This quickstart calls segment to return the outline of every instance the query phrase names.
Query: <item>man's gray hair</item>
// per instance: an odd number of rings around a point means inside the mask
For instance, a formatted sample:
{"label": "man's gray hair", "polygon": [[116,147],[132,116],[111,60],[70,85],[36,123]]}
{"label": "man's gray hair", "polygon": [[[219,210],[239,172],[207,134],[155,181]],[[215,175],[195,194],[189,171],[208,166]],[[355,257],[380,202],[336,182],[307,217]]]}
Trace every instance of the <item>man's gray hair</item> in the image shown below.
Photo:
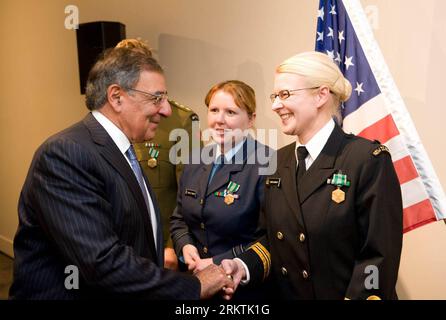
{"label": "man's gray hair", "polygon": [[104,52],[89,72],[86,88],[86,105],[89,110],[96,110],[101,108],[107,101],[107,90],[110,85],[116,84],[125,90],[129,88],[134,88],[139,80],[142,71],[149,71],[163,74],[163,70],[156,60],[152,57],[140,50],[134,50],[127,48],[111,48]]}

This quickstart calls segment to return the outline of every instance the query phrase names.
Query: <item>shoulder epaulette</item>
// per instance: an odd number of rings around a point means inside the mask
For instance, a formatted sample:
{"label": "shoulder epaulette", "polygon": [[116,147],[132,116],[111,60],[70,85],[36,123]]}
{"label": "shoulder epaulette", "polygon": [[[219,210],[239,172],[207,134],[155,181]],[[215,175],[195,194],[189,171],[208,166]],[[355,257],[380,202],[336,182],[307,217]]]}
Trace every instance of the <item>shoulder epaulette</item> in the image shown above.
{"label": "shoulder epaulette", "polygon": [[174,106],[186,112],[192,112],[192,109],[189,108],[181,104],[174,100],[169,99],[169,104],[170,102],[171,106]]}
{"label": "shoulder epaulette", "polygon": [[379,155],[383,152],[386,152],[390,154],[390,153],[389,149],[385,146],[383,145],[379,145],[378,147],[374,149],[372,153],[374,156],[378,156]]}

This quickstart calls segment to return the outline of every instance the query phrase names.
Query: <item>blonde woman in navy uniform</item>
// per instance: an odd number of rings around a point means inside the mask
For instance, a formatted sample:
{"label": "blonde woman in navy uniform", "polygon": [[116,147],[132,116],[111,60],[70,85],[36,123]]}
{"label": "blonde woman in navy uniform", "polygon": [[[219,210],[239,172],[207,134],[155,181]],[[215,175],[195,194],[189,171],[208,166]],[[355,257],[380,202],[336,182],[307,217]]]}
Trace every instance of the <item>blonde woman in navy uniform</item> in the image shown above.
{"label": "blonde woman in navy uniform", "polygon": [[[267,155],[269,148],[258,142],[251,135],[241,134],[253,127],[256,115],[255,110],[256,106],[254,89],[240,81],[232,80],[217,84],[211,88],[205,99],[208,110],[208,125],[214,143],[202,150],[202,155],[211,154],[214,163],[203,163],[186,165],[180,183],[177,199],[177,206],[171,218],[171,233],[175,250],[191,272],[196,272],[211,264],[219,265],[222,260],[235,257],[244,251],[250,243],[265,232],[258,228],[259,214],[264,191],[265,177],[259,174],[260,165],[257,160],[257,154]],[[242,299],[263,298],[263,291],[256,289],[256,291],[243,290],[234,296]]]}
{"label": "blonde woman in navy uniform", "polygon": [[344,132],[333,120],[339,112],[340,104],[348,99],[351,93],[351,85],[344,77],[335,63],[327,55],[315,52],[307,52],[293,56],[278,66],[275,77],[272,109],[280,117],[282,130],[285,134],[295,136],[297,141],[280,149],[277,156],[278,168],[275,174],[267,178],[266,184],[264,213],[267,229],[267,235],[254,244],[250,250],[241,255],[241,260],[226,260],[222,263],[228,273],[233,273],[236,283],[242,279],[254,283],[262,281],[270,274],[271,280],[277,288],[277,297],[285,299],[396,299],[396,285],[402,245],[402,204],[400,186],[387,148],[379,144]]}

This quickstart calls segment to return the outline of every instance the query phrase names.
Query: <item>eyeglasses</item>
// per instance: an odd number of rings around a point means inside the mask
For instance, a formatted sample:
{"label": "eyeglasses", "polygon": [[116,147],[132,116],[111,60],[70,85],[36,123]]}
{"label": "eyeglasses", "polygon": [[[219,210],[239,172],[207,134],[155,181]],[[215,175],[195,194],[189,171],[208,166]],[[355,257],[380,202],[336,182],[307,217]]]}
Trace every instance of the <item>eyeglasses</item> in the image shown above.
{"label": "eyeglasses", "polygon": [[277,93],[278,94],[274,93],[270,95],[271,102],[272,102],[273,104],[277,97],[279,97],[280,100],[284,100],[288,98],[292,95],[292,92],[300,91],[302,90],[315,89],[320,87],[311,87],[309,88],[303,88],[291,90],[282,90]]}
{"label": "eyeglasses", "polygon": [[131,88],[125,88],[125,90],[137,92],[142,94],[149,98],[150,101],[155,105],[159,105],[164,99],[168,99],[168,95],[167,91],[163,92],[159,92],[155,93],[154,94],[139,90]]}

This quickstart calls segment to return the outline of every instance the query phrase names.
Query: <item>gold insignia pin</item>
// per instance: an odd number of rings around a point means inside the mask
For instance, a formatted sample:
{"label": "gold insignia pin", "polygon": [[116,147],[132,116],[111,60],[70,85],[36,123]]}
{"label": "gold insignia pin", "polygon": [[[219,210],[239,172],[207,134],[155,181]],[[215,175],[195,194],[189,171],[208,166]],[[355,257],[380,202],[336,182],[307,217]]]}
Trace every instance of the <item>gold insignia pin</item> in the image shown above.
{"label": "gold insignia pin", "polygon": [[150,158],[147,163],[150,168],[155,168],[157,165],[157,159],[155,158]]}
{"label": "gold insignia pin", "polygon": [[344,201],[345,199],[345,192],[343,191],[338,187],[337,189],[332,192],[332,200],[337,203],[340,203]]}
{"label": "gold insignia pin", "polygon": [[224,197],[224,201],[227,205],[231,205],[234,201],[234,196],[232,194],[228,194]]}
{"label": "gold insignia pin", "polygon": [[377,156],[381,154],[382,152],[386,152],[390,154],[390,153],[389,149],[385,146],[383,145],[378,146],[372,153],[375,156]]}

